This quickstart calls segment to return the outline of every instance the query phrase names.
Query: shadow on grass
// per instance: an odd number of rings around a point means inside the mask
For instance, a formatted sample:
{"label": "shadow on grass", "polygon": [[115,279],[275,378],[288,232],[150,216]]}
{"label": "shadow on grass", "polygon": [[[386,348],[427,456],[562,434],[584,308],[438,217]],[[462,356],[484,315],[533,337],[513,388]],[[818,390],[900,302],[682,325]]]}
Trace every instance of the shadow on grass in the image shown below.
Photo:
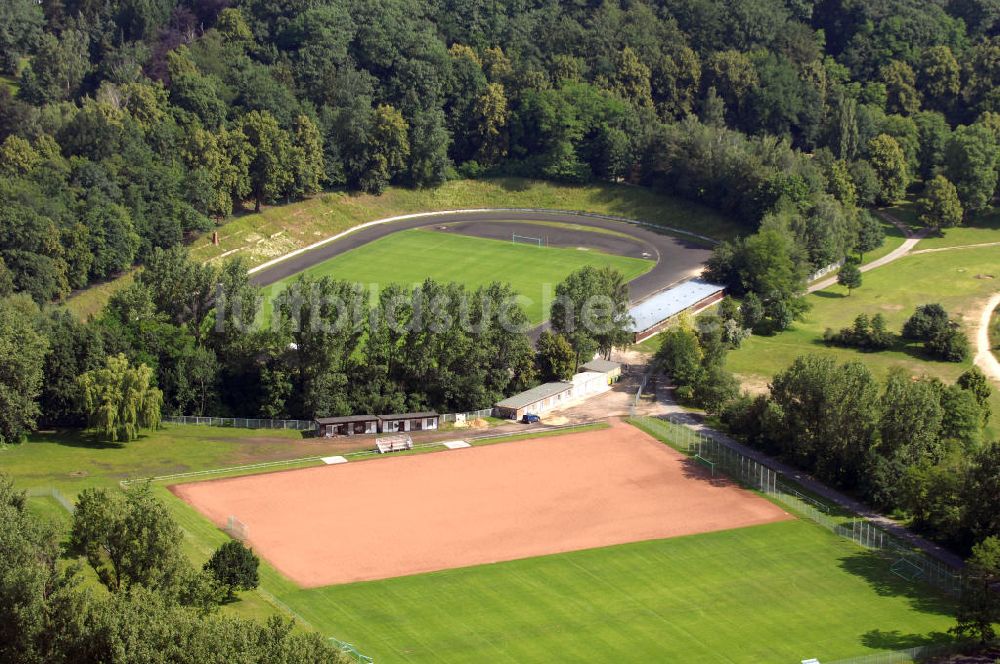
{"label": "shadow on grass", "polygon": [[850,297],[845,293],[832,292],[828,290],[820,290],[812,293],[811,295],[817,297],[825,299],[841,299]]}
{"label": "shadow on grass", "polygon": [[[930,586],[918,581],[909,581],[898,576],[891,571],[892,560],[888,557],[866,550],[860,550],[842,557],[839,566],[849,573],[865,580],[878,595],[885,597],[905,597],[913,609],[924,613],[948,616],[954,614],[955,608],[954,601]],[[920,643],[901,647],[914,647]]]}
{"label": "shadow on grass", "polygon": [[[96,449],[123,449],[128,443],[118,442],[110,442],[101,440],[95,432],[76,429],[65,429],[42,430],[34,433],[29,437],[29,442],[41,442],[69,447]],[[137,440],[142,440],[148,436],[141,434]]]}
{"label": "shadow on grass", "polygon": [[861,638],[862,642],[866,647],[874,649],[895,651],[934,645],[940,645],[954,642],[953,637],[946,633],[938,632],[933,632],[926,634],[904,634],[897,630],[887,631],[875,629],[864,634]]}

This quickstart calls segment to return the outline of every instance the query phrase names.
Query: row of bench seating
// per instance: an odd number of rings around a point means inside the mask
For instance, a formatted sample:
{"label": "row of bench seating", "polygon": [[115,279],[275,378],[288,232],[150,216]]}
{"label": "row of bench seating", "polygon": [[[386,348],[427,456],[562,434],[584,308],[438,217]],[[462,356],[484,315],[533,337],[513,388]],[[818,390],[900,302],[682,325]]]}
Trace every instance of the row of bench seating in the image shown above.
{"label": "row of bench seating", "polygon": [[413,443],[412,438],[408,435],[394,436],[376,439],[376,447],[378,452],[383,454],[393,452],[409,450],[413,448]]}

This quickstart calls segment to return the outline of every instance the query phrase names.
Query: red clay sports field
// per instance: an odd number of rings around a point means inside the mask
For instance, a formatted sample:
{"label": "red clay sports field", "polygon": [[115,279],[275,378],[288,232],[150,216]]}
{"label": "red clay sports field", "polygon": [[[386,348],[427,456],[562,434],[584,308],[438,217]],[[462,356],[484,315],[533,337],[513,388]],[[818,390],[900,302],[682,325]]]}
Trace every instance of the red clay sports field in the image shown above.
{"label": "red clay sports field", "polygon": [[301,586],[312,587],[385,578],[604,546],[757,525],[792,518],[779,507],[728,482],[713,481],[686,458],[638,429],[614,420],[610,428],[477,447],[177,485],[169,488],[221,527],[232,514],[249,527],[249,544],[276,568]]}

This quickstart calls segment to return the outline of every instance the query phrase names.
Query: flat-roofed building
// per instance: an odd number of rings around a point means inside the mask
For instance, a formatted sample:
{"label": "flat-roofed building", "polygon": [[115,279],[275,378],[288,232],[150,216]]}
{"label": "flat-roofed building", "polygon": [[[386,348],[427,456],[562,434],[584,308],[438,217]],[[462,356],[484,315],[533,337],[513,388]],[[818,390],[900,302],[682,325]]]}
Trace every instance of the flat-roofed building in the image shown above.
{"label": "flat-roofed building", "polygon": [[723,299],[725,287],[699,279],[692,279],[657,293],[634,305],[629,312],[635,322],[631,329],[636,344],[656,334],[666,328],[674,318],[687,311],[696,312]]}
{"label": "flat-roofed building", "polygon": [[380,422],[379,431],[384,433],[434,430],[438,429],[439,421],[439,414],[433,411],[421,411],[409,413],[381,415],[377,416]]}
{"label": "flat-roofed building", "polygon": [[496,416],[506,418],[518,420],[526,414],[540,415],[572,399],[573,382],[560,381],[545,383],[503,400],[497,403],[494,410]]}
{"label": "flat-roofed building", "polygon": [[335,417],[316,418],[316,435],[322,437],[347,436],[378,433],[379,418],[375,415],[366,414]]}

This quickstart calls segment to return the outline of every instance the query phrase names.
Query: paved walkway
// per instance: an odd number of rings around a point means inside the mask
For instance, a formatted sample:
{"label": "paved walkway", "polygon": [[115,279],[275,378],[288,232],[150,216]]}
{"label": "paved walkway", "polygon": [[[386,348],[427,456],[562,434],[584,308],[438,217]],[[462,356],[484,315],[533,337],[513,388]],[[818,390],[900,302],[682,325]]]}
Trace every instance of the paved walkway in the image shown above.
{"label": "paved walkway", "polygon": [[744,455],[770,467],[815,494],[821,496],[831,502],[873,522],[891,534],[936,558],[954,567],[960,568],[965,564],[961,557],[942,547],[913,533],[897,522],[872,510],[862,503],[824,484],[810,475],[745,445],[722,433],[705,425],[703,413],[690,411],[681,407],[674,401],[671,388],[666,387],[666,380],[660,380],[656,399],[664,403],[664,411],[677,421],[698,432],[726,445]]}
{"label": "paved walkway", "polygon": [[992,350],[989,333],[989,328],[993,313],[1000,305],[1000,293],[996,293],[988,301],[982,311],[976,337],[977,352],[974,362],[988,377],[995,381],[1000,382],[1000,362]]}
{"label": "paved walkway", "polygon": [[[894,225],[907,236],[902,244],[894,250],[882,257],[859,267],[862,273],[890,263],[910,253],[920,240],[926,237],[928,229],[923,228],[915,232],[911,231],[908,226],[890,213],[883,211],[876,211],[876,214]],[[837,284],[837,275],[811,283],[807,289],[808,293],[816,292]]]}

